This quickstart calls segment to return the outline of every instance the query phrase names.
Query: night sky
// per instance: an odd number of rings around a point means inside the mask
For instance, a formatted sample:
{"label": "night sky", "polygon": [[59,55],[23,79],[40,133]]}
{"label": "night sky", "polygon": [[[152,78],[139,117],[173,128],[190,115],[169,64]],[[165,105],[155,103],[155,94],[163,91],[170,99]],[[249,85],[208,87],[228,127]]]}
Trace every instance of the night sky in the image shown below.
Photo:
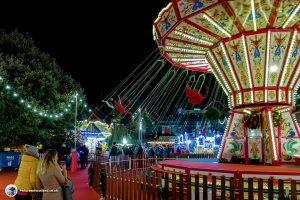
{"label": "night sky", "polygon": [[156,47],[156,45],[152,38],[152,27],[153,21],[157,18],[159,11],[171,1],[167,0],[145,0],[115,1],[110,0],[106,1],[81,1],[81,3],[69,0],[69,4],[65,3],[41,2],[36,2],[30,4],[22,2],[11,2],[5,5],[1,5],[0,20],[1,28],[8,30],[12,30],[16,29],[22,33],[26,33],[33,38],[37,47],[49,54],[56,59],[59,65],[78,82],[79,82],[84,89],[90,105],[95,106],[112,90],[134,70]]}

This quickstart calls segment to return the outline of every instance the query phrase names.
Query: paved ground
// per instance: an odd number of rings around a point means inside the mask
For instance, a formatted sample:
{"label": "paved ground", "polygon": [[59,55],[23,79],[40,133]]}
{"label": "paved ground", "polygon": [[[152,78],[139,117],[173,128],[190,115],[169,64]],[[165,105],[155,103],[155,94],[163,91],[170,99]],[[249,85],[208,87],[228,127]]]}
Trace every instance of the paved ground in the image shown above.
{"label": "paved ground", "polygon": [[[75,192],[73,196],[75,200],[80,200],[87,199],[88,196],[88,200],[99,200],[100,198],[98,194],[91,188],[88,185],[88,176],[87,172],[88,167],[84,170],[80,170],[80,169],[75,173],[68,172],[68,175],[73,183],[75,188]],[[4,193],[5,188],[8,184],[12,184],[16,178],[18,172],[10,170],[7,169],[0,172],[0,200],[10,200],[15,199],[7,196],[6,197],[5,191]]]}

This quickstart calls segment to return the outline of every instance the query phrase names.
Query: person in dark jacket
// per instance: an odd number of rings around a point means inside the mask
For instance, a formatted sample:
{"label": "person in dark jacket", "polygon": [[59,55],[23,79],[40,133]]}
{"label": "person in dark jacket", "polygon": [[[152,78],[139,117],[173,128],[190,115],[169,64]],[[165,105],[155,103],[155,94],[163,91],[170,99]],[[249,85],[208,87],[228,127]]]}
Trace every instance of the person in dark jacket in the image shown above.
{"label": "person in dark jacket", "polygon": [[142,166],[143,162],[142,158],[143,160],[143,149],[141,145],[139,144],[138,143],[137,154],[138,159],[139,163],[138,161],[139,165],[138,164],[139,168],[140,168],[144,167]]}
{"label": "person in dark jacket", "polygon": [[85,169],[86,167],[86,156],[84,152],[82,151],[80,151],[80,159],[81,169]]}
{"label": "person in dark jacket", "polygon": [[143,153],[143,149],[141,145],[139,143],[138,145],[138,149],[137,154],[140,158],[141,157]]}
{"label": "person in dark jacket", "polygon": [[117,156],[118,152],[118,149],[116,145],[116,142],[113,142],[113,146],[111,148],[110,155],[112,159],[113,160],[114,160],[113,157]]}

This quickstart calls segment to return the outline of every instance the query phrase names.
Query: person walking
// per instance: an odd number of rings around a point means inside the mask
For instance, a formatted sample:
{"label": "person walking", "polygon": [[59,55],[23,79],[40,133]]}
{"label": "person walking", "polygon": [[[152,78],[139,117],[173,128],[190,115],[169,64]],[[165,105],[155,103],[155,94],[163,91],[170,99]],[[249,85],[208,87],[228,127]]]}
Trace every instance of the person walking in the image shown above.
{"label": "person walking", "polygon": [[80,161],[81,169],[85,169],[86,167],[86,155],[83,150],[81,151],[80,152]]}
{"label": "person walking", "polygon": [[85,167],[88,166],[89,154],[89,150],[87,146],[85,144],[83,147],[83,151],[85,155]]}
{"label": "person walking", "polygon": [[50,149],[45,152],[45,153],[37,168],[37,188],[40,189],[46,190],[49,192],[43,192],[42,197],[43,195],[42,200],[63,200],[63,194],[61,185],[65,185],[65,184],[67,180],[67,174],[66,167],[65,165],[61,166],[59,166],[57,162],[58,158],[58,153],[55,149]]}
{"label": "person walking", "polygon": [[139,143],[137,147],[137,152],[138,166],[139,168],[143,168],[143,149],[141,145]]}
{"label": "person walking", "polygon": [[31,200],[33,195],[29,192],[22,192],[19,190],[34,190],[36,186],[36,171],[39,159],[38,153],[38,149],[37,147],[26,144],[24,146],[25,151],[23,155],[22,156],[19,168],[17,177],[14,183],[14,184],[18,189],[18,191],[15,197],[16,200]]}
{"label": "person walking", "polygon": [[114,167],[117,166],[117,159],[118,149],[116,143],[117,142],[113,142],[113,144],[110,151],[110,158],[112,162],[112,166]]}

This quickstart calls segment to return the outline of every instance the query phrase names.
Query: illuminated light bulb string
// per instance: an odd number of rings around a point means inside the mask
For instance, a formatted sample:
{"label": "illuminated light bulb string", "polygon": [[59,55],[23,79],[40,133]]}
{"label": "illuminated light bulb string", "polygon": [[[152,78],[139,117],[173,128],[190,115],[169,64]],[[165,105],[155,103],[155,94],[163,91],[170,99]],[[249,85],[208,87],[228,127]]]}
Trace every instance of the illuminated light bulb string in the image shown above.
{"label": "illuminated light bulb string", "polygon": [[[50,119],[61,119],[65,114],[70,112],[73,103],[74,104],[75,103],[75,99],[78,98],[78,101],[79,102],[83,102],[83,101],[80,97],[79,99],[77,93],[71,97],[70,101],[69,102],[65,108],[59,111],[51,111],[53,112],[46,111],[43,109],[31,103],[27,100],[26,99],[21,97],[18,92],[15,91],[9,84],[5,83],[5,82],[4,78],[0,76],[0,84],[2,84],[3,85],[6,92],[11,94],[11,95],[15,101],[16,101],[23,106],[29,110],[33,113],[41,117],[47,118]],[[84,104],[84,108],[88,110],[90,112],[92,112],[92,110],[88,108],[87,104]]]}

